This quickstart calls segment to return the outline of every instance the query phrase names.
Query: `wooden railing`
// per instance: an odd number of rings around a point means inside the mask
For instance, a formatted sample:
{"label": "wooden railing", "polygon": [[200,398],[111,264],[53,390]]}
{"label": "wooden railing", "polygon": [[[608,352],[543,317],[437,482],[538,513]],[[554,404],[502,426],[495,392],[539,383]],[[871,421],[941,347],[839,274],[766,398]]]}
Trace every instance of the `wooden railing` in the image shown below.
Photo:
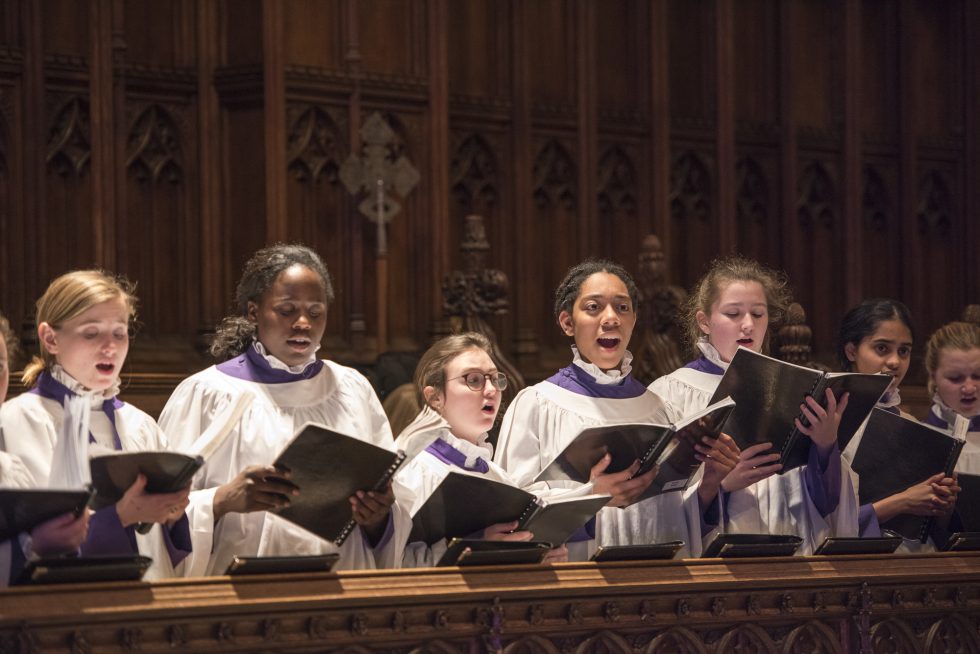
{"label": "wooden railing", "polygon": [[244,652],[248,651],[417,652],[607,652],[647,654],[729,652],[980,652],[980,553],[763,559],[725,562],[717,559],[637,564],[562,564],[550,567],[455,568],[346,573],[233,580],[227,577],[147,583],[109,583],[56,587],[18,587],[0,593],[0,652]]}

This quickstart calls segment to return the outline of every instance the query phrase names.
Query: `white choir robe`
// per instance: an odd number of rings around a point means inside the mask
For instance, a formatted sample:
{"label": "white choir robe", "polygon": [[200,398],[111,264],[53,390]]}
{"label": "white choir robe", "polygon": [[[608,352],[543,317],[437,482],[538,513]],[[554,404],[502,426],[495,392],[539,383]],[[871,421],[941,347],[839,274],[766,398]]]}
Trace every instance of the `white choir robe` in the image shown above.
{"label": "white choir robe", "polygon": [[[64,488],[65,484],[51,478],[52,460],[64,421],[64,407],[57,401],[32,393],[24,393],[0,406],[0,448],[20,459],[29,471],[35,485],[42,488]],[[168,449],[167,438],[150,416],[133,406],[125,403],[115,411],[115,426],[123,451],[160,451]],[[149,580],[167,578],[179,575],[183,562],[174,569],[164,539],[161,524],[154,524],[148,534],[135,533],[139,554],[152,558],[153,562],[143,579]],[[113,442],[113,426],[101,409],[102,396],[93,396],[90,423],[90,431],[99,443]],[[90,445],[90,456],[98,454],[100,448]],[[192,547],[196,550],[199,545],[192,533]]]}
{"label": "white choir robe", "polygon": [[[728,533],[794,534],[805,539],[797,554],[810,554],[828,537],[848,537],[857,535],[858,511],[856,492],[852,484],[849,466],[842,460],[840,498],[836,509],[826,516],[821,516],[809,495],[804,479],[804,467],[799,467],[782,474],[776,474],[745,489],[731,493],[722,493],[722,529]],[[671,421],[676,421],[703,409],[707,406],[721,379],[721,375],[704,372],[690,368],[681,368],[654,381],[648,388],[663,399]]]}
{"label": "white choir robe", "polygon": [[[599,398],[578,394],[546,380],[521,391],[510,405],[502,423],[494,460],[512,476],[517,485],[526,486],[584,429],[600,425],[634,423],[663,424],[667,422],[662,402],[651,392],[627,399]],[[596,517],[596,539],[568,544],[570,562],[588,560],[598,546],[641,544],[680,540],[685,543],[677,558],[700,556],[702,546],[701,518],[696,478],[686,490],[664,493],[624,508],[609,507],[602,509]],[[573,482],[547,482],[554,488]]]}
{"label": "white choir robe", "polygon": [[[355,529],[340,548],[270,512],[227,513],[214,525],[213,501],[216,488],[230,481],[248,466],[271,465],[298,429],[308,422],[317,422],[331,429],[389,449],[394,448],[391,431],[381,405],[368,381],[359,372],[327,360],[322,370],[312,378],[287,383],[262,383],[233,377],[212,366],[182,381],[169,399],[160,417],[160,425],[170,437],[172,450],[179,452],[188,448],[244,392],[254,396],[231,431],[195,477],[188,511],[195,549],[184,563],[187,576],[222,575],[235,555],[251,556],[299,555],[341,552],[337,569],[374,569],[376,555],[359,529]],[[198,546],[198,539],[207,545]]]}

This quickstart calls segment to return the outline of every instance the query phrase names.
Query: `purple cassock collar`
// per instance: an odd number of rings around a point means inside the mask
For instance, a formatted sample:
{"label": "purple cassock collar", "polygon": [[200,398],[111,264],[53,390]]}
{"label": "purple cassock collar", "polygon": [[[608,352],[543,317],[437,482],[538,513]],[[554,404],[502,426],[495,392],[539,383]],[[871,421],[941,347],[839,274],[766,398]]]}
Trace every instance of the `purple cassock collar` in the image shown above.
{"label": "purple cassock collar", "polygon": [[[924,423],[943,429],[950,429],[949,423],[941,417],[934,411],[930,410]],[[980,415],[971,418],[969,423],[968,432],[980,431]]]}
{"label": "purple cassock collar", "polygon": [[217,365],[219,371],[232,377],[248,381],[266,384],[277,384],[294,382],[314,378],[322,369],[325,361],[318,359],[311,363],[300,373],[294,373],[284,370],[273,368],[265,358],[251,345],[241,355]]}
{"label": "purple cassock collar", "polygon": [[576,394],[591,397],[610,399],[629,399],[641,396],[648,390],[630,375],[626,375],[620,384],[600,384],[587,372],[578,366],[572,364],[560,370],[546,381]]}
{"label": "purple cassock collar", "polygon": [[[40,375],[35,386],[28,392],[56,401],[59,405],[64,406],[66,397],[73,397],[78,395],[52,376],[46,369]],[[122,445],[116,426],[115,411],[123,406],[123,402],[114,396],[102,402],[101,409],[109,419],[113,429],[114,450],[122,450]],[[95,437],[89,432],[89,443],[96,443]]]}
{"label": "purple cassock collar", "polygon": [[489,471],[489,464],[481,457],[477,457],[473,465],[469,466],[466,465],[466,455],[444,440],[438,439],[430,444],[425,450],[440,460],[447,464],[461,468],[465,470],[484,474]]}
{"label": "purple cassock collar", "polygon": [[685,365],[684,368],[693,369],[704,373],[718,375],[723,375],[725,371],[719,366],[702,355],[698,358]]}

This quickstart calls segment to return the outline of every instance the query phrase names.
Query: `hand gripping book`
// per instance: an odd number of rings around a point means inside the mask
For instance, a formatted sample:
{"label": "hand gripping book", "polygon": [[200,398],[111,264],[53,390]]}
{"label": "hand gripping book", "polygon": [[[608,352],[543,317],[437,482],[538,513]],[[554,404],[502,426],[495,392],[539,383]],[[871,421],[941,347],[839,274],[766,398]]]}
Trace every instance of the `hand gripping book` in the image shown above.
{"label": "hand gripping book", "polygon": [[0,541],[16,537],[20,533],[29,531],[39,524],[66,513],[71,513],[77,516],[86,508],[92,496],[91,491],[83,489],[75,490],[26,489],[0,488]]}
{"label": "hand gripping book", "polygon": [[[948,432],[881,409],[874,409],[869,419],[851,465],[852,469],[859,475],[859,500],[862,505],[886,498],[941,472],[951,477],[964,442],[951,436]],[[881,524],[881,528],[893,531],[909,539],[917,539],[924,543],[930,531],[932,518],[903,514]]]}
{"label": "hand gripping book", "polygon": [[535,541],[549,542],[554,546],[562,544],[580,527],[584,525],[612,498],[608,495],[585,494],[592,486],[543,498],[511,485],[479,475],[454,470],[449,472],[413,516],[413,524],[409,542],[422,541],[429,545],[444,539],[471,537],[491,525],[518,521],[517,531],[527,530],[532,532]]}
{"label": "hand gripping book", "polygon": [[794,420],[798,417],[806,424],[800,409],[805,397],[812,396],[826,409],[825,389],[830,388],[838,399],[849,392],[848,404],[838,429],[838,441],[841,452],[871,411],[892,380],[890,376],[879,374],[847,373],[827,373],[778,360],[739,346],[711,401],[730,396],[735,402],[735,408],[722,430],[731,436],[742,449],[763,442],[771,442],[775,451],[781,453],[782,473],[807,463],[811,440],[796,428]]}
{"label": "hand gripping book", "polygon": [[701,442],[704,435],[716,439],[736,404],[727,397],[673,425],[639,424],[616,424],[588,428],[579,433],[552,462],[537,475],[535,481],[569,480],[584,483],[589,481],[592,467],[608,452],[612,459],[605,472],[614,473],[626,469],[636,460],[641,461],[637,475],[647,472],[655,465],[660,465],[659,472],[640,499],[646,499],[662,493],[683,490],[700,465],[694,445]]}
{"label": "hand gripping book", "polygon": [[92,504],[95,510],[118,502],[141,473],[147,477],[146,493],[171,493],[184,489],[203,464],[203,458],[166,451],[138,451],[136,452],[120,452],[93,457],[89,461],[92,483],[95,490],[95,495]]}
{"label": "hand gripping book", "polygon": [[290,504],[276,513],[324,539],[341,546],[355,526],[349,500],[357,491],[382,491],[404,460],[405,454],[400,451],[392,451],[314,423],[307,423],[297,433],[275,460],[274,467],[291,472],[290,481],[299,488],[299,495],[290,497]]}

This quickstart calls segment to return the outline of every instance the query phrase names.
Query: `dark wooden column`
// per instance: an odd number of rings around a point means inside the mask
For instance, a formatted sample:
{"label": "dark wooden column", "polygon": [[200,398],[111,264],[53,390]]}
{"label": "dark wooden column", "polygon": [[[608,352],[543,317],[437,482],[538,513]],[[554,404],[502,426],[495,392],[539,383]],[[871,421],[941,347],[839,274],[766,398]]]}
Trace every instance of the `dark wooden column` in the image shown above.
{"label": "dark wooden column", "polygon": [[426,268],[431,273],[426,281],[429,285],[433,320],[441,316],[442,278],[451,270],[450,257],[455,245],[450,243],[450,185],[448,161],[450,156],[449,123],[448,6],[448,0],[428,0],[428,65],[429,87],[428,128],[429,136],[427,145],[430,151],[428,173],[429,202],[433,250],[432,264]]}
{"label": "dark wooden column", "polygon": [[286,240],[289,236],[286,195],[286,124],[284,35],[283,22],[283,7],[280,0],[262,0],[262,46],[265,167],[266,238],[268,243]]}
{"label": "dark wooden column", "polygon": [[899,100],[899,209],[900,241],[902,245],[902,260],[909,264],[902,267],[901,294],[905,301],[915,306],[919,284],[914,280],[920,274],[918,265],[913,265],[916,251],[912,240],[916,237],[915,227],[918,179],[916,118],[914,109],[917,91],[917,69],[915,52],[914,25],[915,8],[914,0],[900,0],[898,22]]}
{"label": "dark wooden column", "polygon": [[596,68],[595,3],[590,0],[579,0],[576,6],[576,53],[577,121],[578,173],[579,202],[578,207],[578,248],[579,258],[596,254],[593,250],[597,241],[597,177],[598,163],[597,128]]}
{"label": "dark wooden column", "polygon": [[[780,163],[780,211],[783,223],[783,234],[788,246],[788,253],[799,251],[799,233],[796,208],[798,196],[796,185],[798,164],[797,159],[797,131],[793,104],[794,62],[792,45],[793,39],[793,1],[778,4],[779,18],[779,83]],[[793,271],[788,257],[779,263],[792,275]]]}
{"label": "dark wooden column", "polygon": [[[348,293],[350,313],[347,318],[351,344],[355,352],[363,352],[366,347],[366,324],[364,312],[363,264],[364,250],[362,229],[363,219],[357,209],[357,197],[349,196],[343,218],[345,224],[343,232],[347,235],[349,244],[349,260],[343,283]],[[353,85],[348,101],[348,113],[350,153],[360,156],[362,146],[360,133],[362,121],[362,57],[360,50],[358,24],[358,0],[346,0],[342,5],[345,28],[343,32],[345,40],[344,65]]]}
{"label": "dark wooden column", "polygon": [[120,174],[124,161],[120,147],[125,141],[125,117],[122,107],[122,90],[116,87],[114,56],[117,46],[122,52],[121,29],[117,32],[116,22],[122,19],[114,14],[122,8],[116,0],[90,0],[90,23],[91,45],[89,63],[90,122],[92,153],[91,158],[92,188],[92,229],[94,264],[111,269],[115,269],[115,227],[119,196],[124,185]]}
{"label": "dark wooden column", "polygon": [[735,110],[734,97],[735,93],[734,0],[718,0],[716,8],[716,67],[717,71],[716,102],[716,154],[717,158],[719,249],[723,254],[731,252],[737,247],[737,240],[735,220],[736,214],[736,187]]}
{"label": "dark wooden column", "polygon": [[669,51],[668,14],[668,0],[652,0],[649,4],[650,16],[649,32],[650,36],[650,167],[651,210],[652,230],[660,237],[666,252],[672,252],[670,209],[670,159],[671,155],[670,122]]}
{"label": "dark wooden column", "polygon": [[843,38],[844,122],[842,151],[843,167],[843,209],[845,278],[847,282],[844,291],[846,306],[856,306],[863,298],[863,261],[865,254],[862,242],[862,196],[863,186],[861,134],[861,3],[843,0]]}

